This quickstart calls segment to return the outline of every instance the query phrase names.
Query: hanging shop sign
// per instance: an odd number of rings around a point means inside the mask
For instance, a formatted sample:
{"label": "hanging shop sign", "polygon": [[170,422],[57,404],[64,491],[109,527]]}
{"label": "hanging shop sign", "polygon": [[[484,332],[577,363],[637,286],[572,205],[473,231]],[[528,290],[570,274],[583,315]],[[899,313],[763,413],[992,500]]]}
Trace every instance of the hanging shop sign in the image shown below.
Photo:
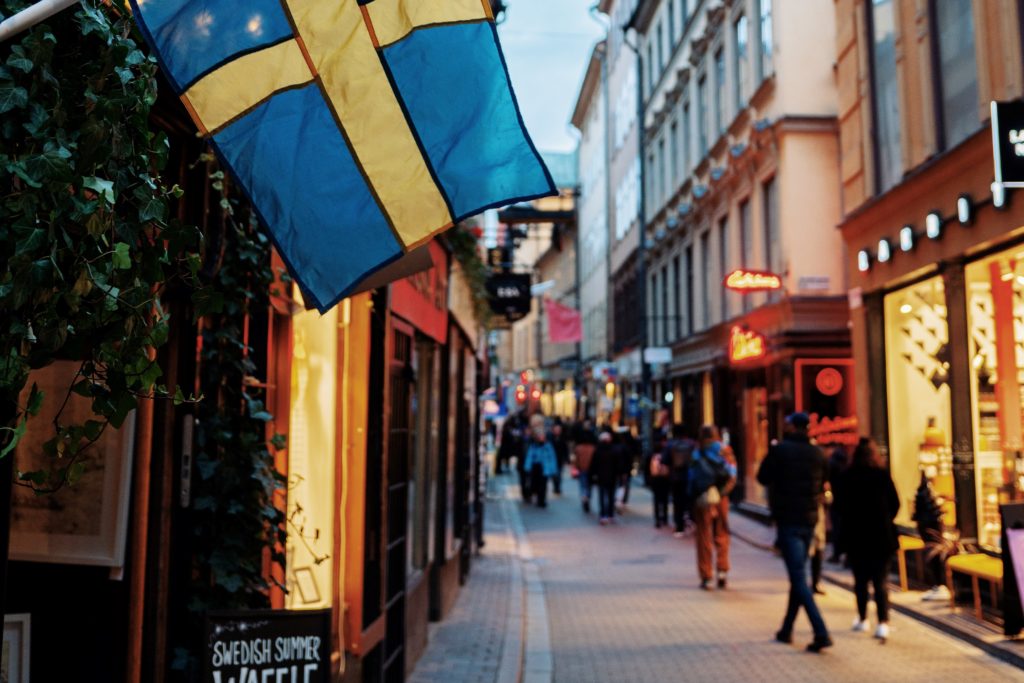
{"label": "hanging shop sign", "polygon": [[739,326],[733,326],[730,333],[729,352],[729,359],[731,363],[738,364],[762,358],[767,355],[767,342],[765,336],[757,332],[745,329]]}
{"label": "hanging shop sign", "polygon": [[486,284],[491,309],[496,315],[504,316],[510,321],[520,320],[530,312],[532,300],[530,289],[532,277],[528,274],[504,273],[498,273],[490,276]]}
{"label": "hanging shop sign", "polygon": [[854,388],[853,363],[852,359],[797,359],[794,365],[795,383],[795,407],[797,411],[807,413],[810,418],[808,433],[820,446],[855,446],[859,438],[859,422],[857,417]]}
{"label": "hanging shop sign", "polygon": [[782,283],[780,276],[766,271],[756,271],[741,269],[737,269],[728,274],[724,281],[724,286],[728,289],[739,292],[749,292],[772,291],[781,289]]}
{"label": "hanging shop sign", "polygon": [[991,125],[993,141],[995,184],[1012,187],[1024,187],[1024,101],[998,102],[992,101],[991,106]]}
{"label": "hanging shop sign", "polygon": [[214,612],[208,613],[207,620],[204,682],[210,683],[263,683],[267,681],[278,683],[327,683],[330,679],[330,610],[251,610]]}

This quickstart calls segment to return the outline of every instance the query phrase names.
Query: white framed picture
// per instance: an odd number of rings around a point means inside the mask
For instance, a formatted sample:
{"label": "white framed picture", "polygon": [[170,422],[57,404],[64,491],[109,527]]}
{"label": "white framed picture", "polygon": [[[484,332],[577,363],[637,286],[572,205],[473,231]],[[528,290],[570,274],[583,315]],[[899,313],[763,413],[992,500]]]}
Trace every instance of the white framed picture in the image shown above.
{"label": "white framed picture", "polygon": [[4,623],[2,643],[2,656],[0,656],[0,683],[29,683],[30,677],[30,628],[31,622],[29,614],[9,614],[4,616]]}
{"label": "white framed picture", "polygon": [[[10,558],[14,560],[68,564],[104,566],[116,569],[124,565],[135,429],[135,414],[133,410],[119,430],[107,427],[99,439],[78,456],[85,469],[78,481],[55,492],[39,495],[24,486],[14,486],[12,505]],[[28,420],[26,433],[15,449],[15,466],[20,471],[29,471],[53,466],[53,457],[43,453],[42,445],[54,436],[53,421],[75,379],[79,363],[71,361],[58,361],[47,367],[32,372],[27,387],[34,382],[44,393],[43,404],[39,414]],[[79,424],[93,417],[90,399],[71,393],[61,415],[64,424]],[[27,400],[27,388],[22,400]]]}

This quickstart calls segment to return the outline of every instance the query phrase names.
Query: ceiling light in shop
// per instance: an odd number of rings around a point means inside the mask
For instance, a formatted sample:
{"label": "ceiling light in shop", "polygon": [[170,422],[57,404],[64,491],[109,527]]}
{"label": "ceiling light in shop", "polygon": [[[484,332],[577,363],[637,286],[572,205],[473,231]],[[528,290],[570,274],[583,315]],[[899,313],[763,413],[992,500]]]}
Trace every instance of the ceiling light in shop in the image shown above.
{"label": "ceiling light in shop", "polygon": [[912,226],[908,225],[901,229],[899,237],[900,247],[903,252],[908,252],[912,250],[914,246],[914,231]]}
{"label": "ceiling light in shop", "polygon": [[674,400],[674,393],[670,391],[665,394],[664,399],[665,403],[672,403]]}
{"label": "ceiling light in shop", "polygon": [[965,226],[971,224],[973,217],[973,205],[970,195],[966,194],[961,194],[957,200],[957,216],[960,223]]}
{"label": "ceiling light in shop", "polygon": [[913,308],[909,303],[904,303],[900,308],[900,312],[904,314],[908,314],[912,312]]}
{"label": "ceiling light in shop", "polygon": [[942,233],[943,221],[941,216],[938,212],[934,211],[928,214],[925,221],[927,237],[931,239],[938,239]]}

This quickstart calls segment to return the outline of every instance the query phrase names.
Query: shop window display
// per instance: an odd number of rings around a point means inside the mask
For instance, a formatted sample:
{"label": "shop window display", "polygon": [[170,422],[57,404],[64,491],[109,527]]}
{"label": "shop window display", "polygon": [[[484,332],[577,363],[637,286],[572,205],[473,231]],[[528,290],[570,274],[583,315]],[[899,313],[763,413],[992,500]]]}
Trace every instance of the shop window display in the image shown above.
{"label": "shop window display", "polygon": [[1022,390],[1024,386],[1024,248],[1019,247],[966,266],[971,378],[971,395],[978,508],[978,542],[985,547],[998,548],[1000,541],[999,505],[1022,497],[1024,486],[1024,469],[1022,428]]}
{"label": "shop window display", "polygon": [[923,472],[939,499],[947,528],[955,527],[954,485],[952,472],[951,413],[949,378],[950,355],[945,295],[942,278],[937,276],[886,295],[884,305],[889,431],[889,451],[890,469],[902,503],[896,522],[912,528],[913,500]]}

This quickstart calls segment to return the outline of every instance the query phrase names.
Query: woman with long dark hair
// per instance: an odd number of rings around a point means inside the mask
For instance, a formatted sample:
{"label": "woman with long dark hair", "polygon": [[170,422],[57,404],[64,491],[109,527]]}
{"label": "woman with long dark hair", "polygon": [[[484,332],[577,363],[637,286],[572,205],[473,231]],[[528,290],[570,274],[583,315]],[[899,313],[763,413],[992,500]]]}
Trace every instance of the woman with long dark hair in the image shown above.
{"label": "woman with long dark hair", "polygon": [[868,630],[867,614],[870,584],[873,589],[879,621],[874,636],[884,642],[889,636],[888,614],[889,608],[887,581],[892,558],[898,547],[898,536],[894,522],[900,503],[894,483],[874,442],[867,437],[861,438],[853,454],[851,465],[844,475],[841,497],[837,502],[842,508],[842,527],[843,541],[854,575],[858,615],[853,627],[854,632],[864,632]]}

